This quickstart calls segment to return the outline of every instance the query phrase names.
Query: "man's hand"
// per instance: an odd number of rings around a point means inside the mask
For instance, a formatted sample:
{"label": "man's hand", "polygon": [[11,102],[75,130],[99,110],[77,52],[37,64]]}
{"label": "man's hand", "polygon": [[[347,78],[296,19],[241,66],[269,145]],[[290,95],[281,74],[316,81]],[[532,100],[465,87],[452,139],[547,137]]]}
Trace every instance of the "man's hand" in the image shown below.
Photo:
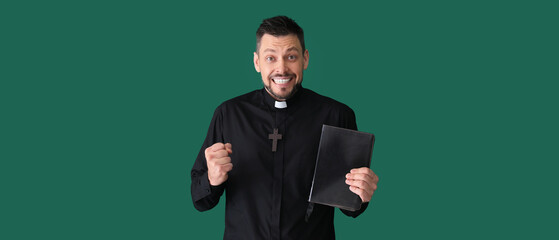
{"label": "man's hand", "polygon": [[232,152],[232,145],[229,143],[224,144],[222,143],[215,143],[215,144],[205,149],[205,156],[207,163],[209,184],[213,186],[217,186],[221,184],[227,180],[228,176],[228,172],[232,170],[233,166],[231,162],[231,158],[229,156]]}
{"label": "man's hand", "polygon": [[370,201],[374,192],[377,188],[377,184],[379,180],[378,176],[370,169],[366,167],[356,168],[351,170],[350,173],[346,174],[346,184],[350,185],[349,189],[360,197],[363,203]]}

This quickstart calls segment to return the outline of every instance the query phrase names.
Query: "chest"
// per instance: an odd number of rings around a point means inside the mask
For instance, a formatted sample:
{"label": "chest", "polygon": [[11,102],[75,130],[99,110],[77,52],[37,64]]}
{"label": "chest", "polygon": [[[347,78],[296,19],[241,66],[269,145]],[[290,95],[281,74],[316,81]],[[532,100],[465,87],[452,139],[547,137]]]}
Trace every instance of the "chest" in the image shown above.
{"label": "chest", "polygon": [[[232,161],[236,170],[233,174],[242,174],[247,177],[258,172],[262,172],[269,175],[273,172],[274,161],[282,161],[285,174],[304,175],[312,175],[314,168],[323,124],[338,125],[339,117],[327,110],[318,108],[310,108],[279,112],[272,112],[265,109],[251,108],[253,109],[240,109],[228,113],[223,122],[223,140],[232,144],[233,148]],[[282,152],[273,152],[274,141],[278,150]],[[281,159],[277,159],[280,153]],[[278,130],[276,135],[274,129]]]}

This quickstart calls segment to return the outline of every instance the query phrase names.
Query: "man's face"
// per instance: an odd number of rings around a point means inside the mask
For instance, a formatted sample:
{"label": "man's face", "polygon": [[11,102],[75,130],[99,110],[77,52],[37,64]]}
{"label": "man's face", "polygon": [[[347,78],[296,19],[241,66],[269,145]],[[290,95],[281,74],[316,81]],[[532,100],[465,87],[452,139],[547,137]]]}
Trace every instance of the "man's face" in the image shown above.
{"label": "man's face", "polygon": [[262,78],[265,88],[271,96],[277,100],[286,100],[295,93],[297,84],[301,84],[303,77],[303,70],[307,69],[309,56],[307,50],[303,51],[302,47],[297,36],[294,34],[276,37],[268,34],[264,34],[261,39],[259,49],[254,54],[254,63],[256,71],[261,73]]}

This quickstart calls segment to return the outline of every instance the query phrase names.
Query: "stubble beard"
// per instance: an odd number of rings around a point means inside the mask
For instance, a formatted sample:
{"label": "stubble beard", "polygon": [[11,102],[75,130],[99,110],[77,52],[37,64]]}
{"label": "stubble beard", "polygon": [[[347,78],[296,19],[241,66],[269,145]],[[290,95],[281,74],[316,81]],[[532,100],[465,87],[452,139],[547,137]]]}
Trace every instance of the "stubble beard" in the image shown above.
{"label": "stubble beard", "polygon": [[[300,82],[296,84],[290,92],[286,94],[288,95],[282,96],[274,92],[269,86],[269,85],[264,84],[264,86],[267,92],[273,97],[278,100],[283,101],[287,100],[293,96],[298,90],[301,86],[301,84]],[[271,82],[270,84],[272,84]]]}

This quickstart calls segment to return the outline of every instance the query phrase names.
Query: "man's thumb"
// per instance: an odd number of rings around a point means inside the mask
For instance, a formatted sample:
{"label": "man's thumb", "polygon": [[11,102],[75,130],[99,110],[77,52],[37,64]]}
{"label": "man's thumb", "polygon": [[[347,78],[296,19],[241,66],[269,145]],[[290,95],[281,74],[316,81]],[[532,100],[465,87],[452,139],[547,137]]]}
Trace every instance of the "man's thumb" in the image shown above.
{"label": "man's thumb", "polygon": [[232,152],[232,144],[230,143],[226,143],[225,146],[226,149],[229,154],[233,153]]}

